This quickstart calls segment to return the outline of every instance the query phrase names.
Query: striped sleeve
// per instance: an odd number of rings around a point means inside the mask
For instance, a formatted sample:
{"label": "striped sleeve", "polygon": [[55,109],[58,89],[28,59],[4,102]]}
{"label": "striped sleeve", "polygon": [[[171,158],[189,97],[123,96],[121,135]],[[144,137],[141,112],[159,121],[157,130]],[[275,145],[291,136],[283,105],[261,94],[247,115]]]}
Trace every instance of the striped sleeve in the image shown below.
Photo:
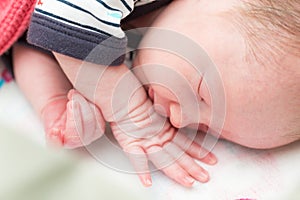
{"label": "striped sleeve", "polygon": [[27,38],[28,42],[34,45],[48,50],[53,51],[79,59],[103,65],[118,65],[122,63],[124,59],[124,54],[126,50],[127,39],[120,26],[121,20],[132,12],[134,5],[134,0],[38,0],[36,4],[35,10],[32,16]]}

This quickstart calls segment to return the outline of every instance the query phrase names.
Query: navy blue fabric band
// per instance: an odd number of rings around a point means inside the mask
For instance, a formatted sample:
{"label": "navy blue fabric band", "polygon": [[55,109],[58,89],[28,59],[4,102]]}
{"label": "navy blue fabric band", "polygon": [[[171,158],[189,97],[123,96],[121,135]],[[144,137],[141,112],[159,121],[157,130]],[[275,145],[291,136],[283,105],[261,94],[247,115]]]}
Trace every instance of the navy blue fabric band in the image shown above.
{"label": "navy blue fabric band", "polygon": [[[31,20],[31,24],[28,31],[27,39],[29,43],[45,49],[59,53],[82,60],[98,64],[105,65],[109,65],[113,66],[122,64],[124,60],[125,56],[127,41],[126,37],[120,39],[115,37],[110,37],[106,35],[93,32],[89,31],[69,25],[65,23],[61,23],[46,16],[37,13],[33,13]],[[90,55],[93,50],[93,56]]]}

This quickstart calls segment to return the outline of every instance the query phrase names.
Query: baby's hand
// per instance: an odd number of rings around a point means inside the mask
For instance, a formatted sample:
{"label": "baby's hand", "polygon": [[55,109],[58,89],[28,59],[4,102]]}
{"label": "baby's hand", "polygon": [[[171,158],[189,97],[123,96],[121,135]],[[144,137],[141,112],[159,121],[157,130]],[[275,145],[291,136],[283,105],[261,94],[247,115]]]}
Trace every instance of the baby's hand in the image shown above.
{"label": "baby's hand", "polygon": [[63,97],[54,100],[47,104],[44,108],[42,112],[42,118],[44,122],[46,134],[46,141],[49,146],[61,147],[70,148],[75,148],[87,145],[99,138],[104,134],[105,126],[105,122],[101,113],[99,109],[93,104],[89,102],[79,93],[73,89],[68,92],[68,97],[61,96]]}
{"label": "baby's hand", "polygon": [[[168,176],[184,186],[188,187],[192,186],[195,180],[202,182],[206,182],[210,179],[207,171],[197,164],[194,160],[195,159],[199,160],[207,164],[214,165],[217,161],[215,156],[190,139],[183,133],[172,127],[168,121],[154,112],[152,112],[148,119],[141,119],[145,122],[135,122],[135,124],[143,124],[141,127],[137,128],[138,125],[129,124],[133,122],[128,121],[121,124],[111,123],[112,130],[117,140],[123,149],[128,155],[143,185],[147,186],[151,186],[152,182],[148,166],[148,160],[150,160],[158,169],[162,171]],[[130,133],[126,131],[130,129]],[[132,129],[134,126],[136,130]]]}
{"label": "baby's hand", "polygon": [[123,64],[119,66],[107,67],[95,64],[85,62],[55,53],[54,53],[60,64],[76,89],[90,101],[95,103],[99,108],[105,120],[110,123],[114,135],[121,146],[128,154],[144,186],[151,186],[151,179],[147,161],[151,160],[158,169],[162,170],[165,174],[179,183],[188,187],[192,185],[195,180],[205,182],[209,180],[207,172],[194,161],[193,158],[200,160],[208,164],[212,164],[216,163],[216,159],[214,155],[205,151],[202,147],[193,142],[182,133],[178,133],[167,121],[153,110],[153,105],[146,93],[144,88],[132,72]]}

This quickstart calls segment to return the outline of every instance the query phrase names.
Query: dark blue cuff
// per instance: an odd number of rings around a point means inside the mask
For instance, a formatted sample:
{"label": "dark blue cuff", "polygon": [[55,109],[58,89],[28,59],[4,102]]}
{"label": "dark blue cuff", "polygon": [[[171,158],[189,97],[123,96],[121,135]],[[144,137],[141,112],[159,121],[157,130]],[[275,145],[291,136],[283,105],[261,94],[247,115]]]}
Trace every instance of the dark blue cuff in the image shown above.
{"label": "dark blue cuff", "polygon": [[102,65],[111,65],[115,66],[123,63],[125,57],[127,42],[127,37],[119,38],[82,29],[60,22],[49,17],[34,12],[31,19],[31,23],[28,32],[27,39],[29,43],[47,50],[52,51],[75,58]]}

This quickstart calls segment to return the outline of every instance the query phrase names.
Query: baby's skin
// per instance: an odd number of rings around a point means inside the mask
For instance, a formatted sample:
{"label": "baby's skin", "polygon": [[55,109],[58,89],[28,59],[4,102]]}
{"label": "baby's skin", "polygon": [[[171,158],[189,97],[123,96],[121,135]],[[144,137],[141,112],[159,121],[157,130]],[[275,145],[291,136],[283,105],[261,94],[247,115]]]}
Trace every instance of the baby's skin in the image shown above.
{"label": "baby's skin", "polygon": [[129,69],[124,64],[117,66],[107,67],[83,61],[56,53],[54,54],[60,65],[68,77],[70,81],[79,92],[91,102],[93,102],[98,106],[105,121],[109,122],[113,133],[122,148],[128,155],[142,183],[146,186],[150,186],[152,182],[148,166],[148,159],[160,170],[163,171],[166,175],[182,185],[188,187],[192,186],[195,181],[206,182],[210,179],[207,171],[197,164],[194,160],[195,159],[211,165],[215,164],[217,160],[215,156],[190,139],[183,133],[179,132],[164,118],[155,112],[152,107],[152,103],[141,84]]}
{"label": "baby's skin", "polygon": [[[154,104],[159,105],[157,111],[166,114],[173,126],[180,128],[187,126],[205,131],[209,128],[211,133],[244,146],[261,149],[272,148],[288,144],[299,139],[299,122],[300,104],[299,91],[300,63],[299,54],[294,54],[298,50],[290,49],[289,44],[277,45],[277,36],[289,34],[282,30],[273,29],[273,26],[268,24],[272,29],[265,29],[259,26],[253,33],[265,39],[258,38],[255,47],[251,46],[253,42],[241,28],[251,24],[246,17],[240,23],[235,20],[240,17],[237,8],[243,8],[244,1],[238,0],[218,0],[206,1],[190,0],[188,1],[172,1],[168,7],[155,19],[152,26],[159,30],[171,33],[165,37],[160,36],[161,40],[149,33],[144,37],[135,61],[135,65],[139,71],[144,71],[144,77],[137,76],[141,82],[156,83],[149,86]],[[188,96],[182,96],[181,92],[188,89],[176,79],[170,79],[167,86],[162,84],[158,77],[169,77],[170,72],[179,75],[182,80],[187,80],[197,98],[198,109],[187,110],[185,106],[195,102]],[[188,55],[174,53],[173,49],[149,48],[150,44],[157,43],[158,39],[161,43],[172,44],[179,49],[184,49],[187,41],[198,47],[193,49],[191,45],[185,49]],[[210,123],[213,118],[223,120],[224,125]],[[217,105],[223,105],[224,111],[219,113],[213,108]],[[200,60],[197,64],[189,62],[191,57]],[[207,55],[202,54],[199,49],[204,50]],[[163,74],[163,69],[168,69],[167,73]],[[212,62],[206,62],[209,56]],[[254,56],[254,51],[260,59]],[[219,83],[223,87],[216,87]],[[177,38],[186,38],[181,41]],[[278,15],[277,11],[269,10],[274,12]],[[251,19],[255,23],[257,19]],[[282,51],[276,51],[277,47]],[[271,31],[269,35],[267,31]]]}
{"label": "baby's skin", "polygon": [[[26,46],[17,45],[13,47],[15,76],[20,87],[40,117],[44,125],[47,143],[51,145],[69,148],[74,148],[87,145],[103,135],[105,122],[109,122],[115,137],[122,148],[128,155],[144,186],[150,186],[152,182],[148,166],[148,159],[169,177],[186,187],[192,186],[195,181],[205,182],[209,180],[208,172],[193,160],[197,159],[207,164],[215,164],[217,161],[214,155],[203,148],[177,129],[187,126],[205,131],[209,128],[218,136],[242,145],[254,148],[271,148],[281,146],[299,139],[299,104],[299,56],[291,55],[288,51],[278,54],[274,60],[269,53],[273,51],[264,40],[257,40],[258,48],[254,51],[261,53],[260,57],[267,58],[263,64],[249,55],[249,42],[236,19],[238,14],[234,8],[245,6],[241,0],[224,0],[200,1],[196,0],[182,1],[173,0],[157,19],[151,18],[154,22],[153,26],[175,32],[185,36],[204,49],[213,61],[220,77],[208,76],[213,69],[206,63],[200,64],[202,71],[198,70],[183,58],[172,53],[155,49],[141,49],[135,62],[136,66],[159,64],[167,67],[187,80],[198,100],[199,109],[186,110],[191,101],[186,95],[183,99],[176,98],[187,88],[179,88],[177,80],[167,87],[157,84],[151,84],[149,88],[150,99],[137,79],[125,65],[109,67],[88,63],[55,53],[54,54],[59,63],[51,55]],[[213,100],[218,98],[227,110],[224,118],[213,112]],[[157,82],[157,74],[168,77],[159,70],[144,74],[148,82]],[[223,85],[222,91],[214,91],[207,80],[215,80],[220,78]],[[210,126],[212,117],[224,119],[224,126]],[[226,99],[219,98],[218,94],[223,92]],[[147,35],[144,44],[150,39]],[[156,113],[153,107],[153,102],[156,106]],[[160,116],[157,112],[169,118]],[[179,41],[172,41],[176,45]]]}
{"label": "baby's skin", "polygon": [[84,146],[89,144],[97,139],[103,135],[104,131],[105,123],[98,108],[93,104],[89,102],[79,94],[76,90],[73,89],[68,92],[67,98],[64,96],[59,99],[56,99],[48,103],[43,109],[41,113],[41,117],[44,122],[45,129],[46,133],[46,140],[50,145],[59,146],[67,148],[74,148]]}
{"label": "baby's skin", "polygon": [[[74,148],[87,145],[103,135],[106,121],[110,123],[114,135],[122,148],[126,152],[144,186],[152,186],[152,181],[148,166],[149,159],[159,170],[163,171],[166,175],[182,185],[188,187],[192,186],[195,181],[206,182],[210,179],[207,171],[194,161],[194,158],[212,166],[217,162],[216,157],[173,127],[167,120],[156,113],[152,107],[152,103],[140,83],[125,65],[105,68],[101,66],[89,63],[85,64],[83,74],[89,78],[78,79],[82,61],[61,55],[55,54],[60,64],[56,61],[52,55],[30,47],[16,44],[13,49],[14,70],[17,83],[41,119],[46,133],[46,140],[49,145],[68,148]],[[118,85],[124,86],[125,90],[121,87],[117,94],[115,90]],[[103,76],[99,79],[101,72]],[[112,100],[116,97],[117,101]]]}
{"label": "baby's skin", "polygon": [[89,144],[96,139],[102,136],[104,132],[105,123],[99,109],[82,97],[72,86],[52,55],[28,46],[16,44],[13,48],[13,61],[15,78],[20,88],[33,107],[36,112],[39,116],[43,123],[46,135],[46,142],[50,145],[59,146],[67,148],[74,148]]}

